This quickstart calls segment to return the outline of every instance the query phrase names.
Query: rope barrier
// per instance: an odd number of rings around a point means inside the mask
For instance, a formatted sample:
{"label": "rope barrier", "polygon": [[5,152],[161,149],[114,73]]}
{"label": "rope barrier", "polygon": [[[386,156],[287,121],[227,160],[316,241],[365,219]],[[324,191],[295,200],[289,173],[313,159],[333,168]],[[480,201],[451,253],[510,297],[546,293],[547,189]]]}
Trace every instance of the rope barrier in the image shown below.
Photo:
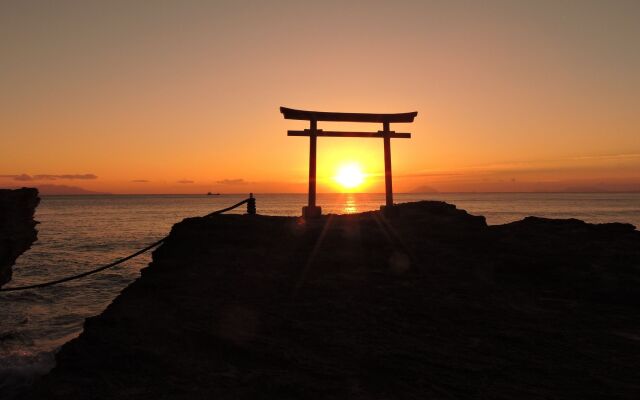
{"label": "rope barrier", "polygon": [[[163,238],[128,256],[122,258],[109,264],[99,267],[95,269],[71,276],[52,281],[36,284],[16,287],[0,288],[0,292],[8,292],[17,291],[40,288],[51,286],[85,277],[113,267],[138,256],[162,244],[168,237]],[[226,208],[212,212],[204,217],[209,217],[223,213],[234,209],[246,203],[248,205],[247,210],[248,214],[252,215],[256,213],[255,199],[251,193],[250,197],[238,203]]]}
{"label": "rope barrier", "polygon": [[224,209],[218,210],[206,215],[205,217],[210,217],[214,215],[218,215],[236,208],[244,204],[249,202],[251,199],[256,200],[252,198],[248,198],[236,204],[231,206]]}
{"label": "rope barrier", "polygon": [[120,259],[114,262],[86,272],[76,275],[48,282],[18,287],[0,288],[0,292],[6,292],[41,288],[79,279],[86,276],[91,275],[109,268],[113,267],[133,258],[163,243],[166,237],[126,257]]}

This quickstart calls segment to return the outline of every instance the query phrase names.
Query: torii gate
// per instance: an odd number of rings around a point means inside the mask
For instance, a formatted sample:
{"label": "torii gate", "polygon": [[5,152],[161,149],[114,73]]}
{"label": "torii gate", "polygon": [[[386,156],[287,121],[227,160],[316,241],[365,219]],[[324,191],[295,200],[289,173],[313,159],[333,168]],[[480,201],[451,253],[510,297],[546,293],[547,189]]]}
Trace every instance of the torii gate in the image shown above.
{"label": "torii gate", "polygon": [[[293,130],[288,130],[288,136],[310,136],[309,179],[308,205],[303,208],[302,213],[303,217],[313,217],[321,215],[321,208],[316,205],[316,157],[317,137],[349,137],[382,138],[384,142],[386,208],[393,207],[390,138],[411,138],[411,133],[398,133],[390,130],[390,123],[412,123],[418,112],[389,114],[353,113],[307,111],[280,107],[280,111],[285,119],[306,120],[310,121],[310,128],[301,131]],[[375,132],[352,132],[326,131],[317,128],[317,121],[348,122],[383,123],[383,130]]]}

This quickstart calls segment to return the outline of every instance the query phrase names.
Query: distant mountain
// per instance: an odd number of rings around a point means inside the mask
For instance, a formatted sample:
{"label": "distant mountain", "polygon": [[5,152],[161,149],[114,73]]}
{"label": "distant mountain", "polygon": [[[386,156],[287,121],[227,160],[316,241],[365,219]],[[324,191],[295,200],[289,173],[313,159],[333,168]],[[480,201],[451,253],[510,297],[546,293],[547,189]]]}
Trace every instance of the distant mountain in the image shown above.
{"label": "distant mountain", "polygon": [[640,185],[634,184],[602,184],[600,185],[595,185],[573,186],[565,187],[561,192],[576,193],[605,193],[610,192],[640,192]]}
{"label": "distant mountain", "polygon": [[[75,186],[62,185],[46,184],[40,185],[34,185],[38,190],[41,195],[72,195],[105,194],[110,194],[105,192],[99,192],[87,190],[83,188]],[[18,189],[18,187],[12,187],[8,189]]]}
{"label": "distant mountain", "polygon": [[591,186],[570,186],[572,187],[567,187],[562,190],[563,192],[576,193],[601,193],[613,191],[601,187]]}
{"label": "distant mountain", "polygon": [[102,192],[91,191],[80,187],[74,186],[60,185],[46,184],[44,185],[37,185],[40,194],[47,195],[72,195],[95,194],[108,194],[110,193]]}
{"label": "distant mountain", "polygon": [[424,185],[419,187],[418,187],[410,191],[412,193],[439,193],[439,191],[438,190],[434,188],[429,186]]}

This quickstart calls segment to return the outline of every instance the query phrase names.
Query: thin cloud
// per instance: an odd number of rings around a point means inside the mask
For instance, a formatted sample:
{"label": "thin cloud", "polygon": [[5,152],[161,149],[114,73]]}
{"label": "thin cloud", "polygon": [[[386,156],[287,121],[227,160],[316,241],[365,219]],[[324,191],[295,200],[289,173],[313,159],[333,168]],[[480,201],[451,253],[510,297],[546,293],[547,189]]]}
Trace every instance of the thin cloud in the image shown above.
{"label": "thin cloud", "polygon": [[191,180],[180,180],[178,181],[177,182],[177,183],[182,184],[191,184],[195,182]]}
{"label": "thin cloud", "polygon": [[[553,172],[570,168],[585,168],[585,164],[579,162],[598,161],[606,162],[609,161],[627,161],[634,162],[640,159],[640,153],[628,153],[624,154],[601,154],[559,158],[508,162],[470,166],[459,168],[462,172],[467,173],[473,171],[498,172],[503,171],[540,172]],[[587,169],[590,166],[586,165]]]}
{"label": "thin cloud", "polygon": [[132,180],[131,182],[140,183],[146,183],[150,182],[149,180],[141,179],[134,179],[136,180]]}
{"label": "thin cloud", "polygon": [[241,178],[237,178],[235,179],[225,179],[216,181],[217,184],[230,185],[244,185],[250,183]]}
{"label": "thin cloud", "polygon": [[7,178],[12,179],[16,181],[41,181],[64,180],[94,180],[98,178],[96,174],[39,174],[31,176],[32,175],[24,174],[6,175],[0,175],[0,178]]}
{"label": "thin cloud", "polygon": [[40,174],[38,175],[34,175],[33,178],[35,180],[56,180],[60,179],[75,180],[94,180],[98,178],[95,174],[63,174],[59,175],[49,174]]}
{"label": "thin cloud", "polygon": [[595,155],[581,156],[569,158],[571,160],[608,160],[633,159],[640,158],[640,153],[629,153],[627,154],[623,154],[601,155]]}
{"label": "thin cloud", "polygon": [[0,175],[0,178],[7,178],[12,179],[16,181],[30,181],[34,179],[29,175],[25,174],[21,174],[19,175]]}

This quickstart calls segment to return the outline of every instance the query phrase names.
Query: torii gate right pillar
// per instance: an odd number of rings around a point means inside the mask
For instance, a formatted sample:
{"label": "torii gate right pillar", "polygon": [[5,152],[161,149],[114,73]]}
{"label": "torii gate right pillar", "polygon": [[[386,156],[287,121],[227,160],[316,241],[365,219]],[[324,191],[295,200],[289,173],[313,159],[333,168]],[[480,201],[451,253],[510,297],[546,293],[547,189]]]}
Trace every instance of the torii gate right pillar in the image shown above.
{"label": "torii gate right pillar", "polygon": [[391,142],[389,124],[388,122],[384,122],[383,125],[384,157],[385,171],[385,181],[386,203],[386,207],[392,207],[393,205],[392,175],[391,166],[391,147],[390,149]]}

